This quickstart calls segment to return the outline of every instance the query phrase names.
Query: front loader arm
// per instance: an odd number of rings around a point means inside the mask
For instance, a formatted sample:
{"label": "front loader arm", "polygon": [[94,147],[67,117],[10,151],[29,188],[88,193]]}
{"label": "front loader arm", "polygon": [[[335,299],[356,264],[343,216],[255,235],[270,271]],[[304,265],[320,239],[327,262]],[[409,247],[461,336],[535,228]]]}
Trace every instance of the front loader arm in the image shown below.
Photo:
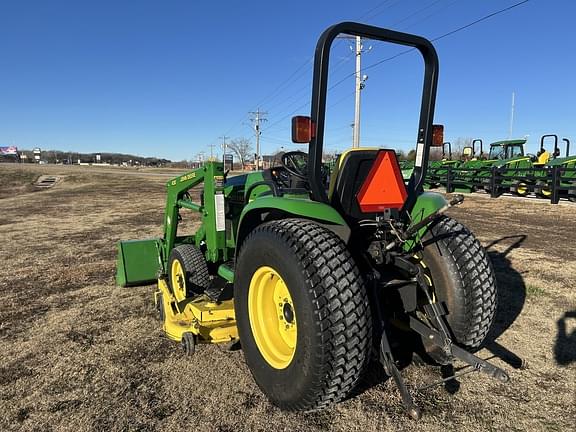
{"label": "front loader arm", "polygon": [[[205,241],[206,247],[206,259],[213,262],[226,257],[224,218],[224,179],[223,164],[218,162],[208,162],[202,167],[170,180],[166,184],[167,192],[166,206],[164,220],[164,231],[161,252],[165,271],[170,252],[177,243],[177,232],[180,208],[184,208],[201,213],[202,226],[194,236],[195,245],[199,246],[201,241]],[[193,203],[187,191],[204,182],[203,195],[203,204]]]}

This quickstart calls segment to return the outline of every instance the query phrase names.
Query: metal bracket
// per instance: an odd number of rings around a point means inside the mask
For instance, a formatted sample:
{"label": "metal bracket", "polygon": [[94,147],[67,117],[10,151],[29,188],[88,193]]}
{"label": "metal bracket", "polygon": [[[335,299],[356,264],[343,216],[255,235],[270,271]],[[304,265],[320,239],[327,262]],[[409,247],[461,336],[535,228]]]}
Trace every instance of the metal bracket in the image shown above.
{"label": "metal bracket", "polygon": [[421,410],[415,403],[408,389],[405,384],[400,372],[395,363],[386,332],[385,329],[382,334],[380,346],[380,359],[387,374],[393,378],[400,392],[405,410],[410,417],[415,420],[419,420],[421,417]]}
{"label": "metal bracket", "polygon": [[[476,370],[484,373],[502,382],[509,382],[509,375],[503,370],[457,346],[450,343],[450,346],[453,357],[458,358],[474,368]],[[410,316],[410,327],[419,334],[428,340],[444,349],[447,342],[443,336],[438,332],[412,316]]]}

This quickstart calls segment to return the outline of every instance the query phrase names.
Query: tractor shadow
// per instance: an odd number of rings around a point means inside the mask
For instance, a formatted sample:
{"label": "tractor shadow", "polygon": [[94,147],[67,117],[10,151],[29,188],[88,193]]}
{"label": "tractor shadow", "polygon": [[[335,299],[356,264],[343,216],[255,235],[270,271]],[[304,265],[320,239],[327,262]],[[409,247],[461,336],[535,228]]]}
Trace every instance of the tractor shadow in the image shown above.
{"label": "tractor shadow", "polygon": [[[492,328],[486,338],[484,347],[494,355],[507,363],[512,367],[516,369],[523,367],[525,363],[520,357],[496,341],[515,321],[522,311],[526,300],[526,287],[522,275],[514,269],[508,256],[513,250],[520,248],[528,236],[523,234],[512,236],[506,236],[491,242],[485,248],[493,265],[498,287],[497,296],[497,308]],[[501,252],[494,250],[495,246],[501,243],[507,243],[513,241]]]}

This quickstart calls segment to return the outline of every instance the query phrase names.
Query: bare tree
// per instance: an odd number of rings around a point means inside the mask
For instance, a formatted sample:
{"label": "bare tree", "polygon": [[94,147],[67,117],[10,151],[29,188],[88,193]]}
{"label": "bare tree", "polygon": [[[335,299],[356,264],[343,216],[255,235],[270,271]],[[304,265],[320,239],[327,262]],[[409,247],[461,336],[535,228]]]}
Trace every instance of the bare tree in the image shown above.
{"label": "bare tree", "polygon": [[228,143],[227,145],[230,150],[235,153],[239,160],[243,169],[246,162],[251,156],[253,152],[253,147],[249,140],[245,138],[237,138]]}
{"label": "bare tree", "polygon": [[398,160],[406,160],[407,158],[405,151],[400,149],[397,149],[396,151],[396,155]]}

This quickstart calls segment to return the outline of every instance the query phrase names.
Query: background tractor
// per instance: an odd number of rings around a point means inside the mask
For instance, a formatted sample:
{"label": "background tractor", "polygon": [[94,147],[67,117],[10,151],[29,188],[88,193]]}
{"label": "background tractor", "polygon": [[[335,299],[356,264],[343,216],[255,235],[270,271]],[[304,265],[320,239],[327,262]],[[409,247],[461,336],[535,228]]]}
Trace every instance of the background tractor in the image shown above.
{"label": "background tractor", "polygon": [[[463,148],[461,161],[450,165],[451,169],[443,171],[439,179],[439,183],[451,191],[464,192],[473,192],[475,189],[474,180],[479,171],[484,165],[485,156],[483,150],[483,143],[482,139],[474,139],[470,145]],[[448,176],[451,176],[449,183]],[[450,187],[447,186],[450,182]]]}
{"label": "background tractor", "polygon": [[[117,277],[119,285],[139,285],[157,281],[156,304],[167,336],[181,343],[186,353],[192,354],[199,343],[240,343],[248,366],[258,386],[273,404],[287,410],[317,410],[344,399],[354,388],[372,358],[379,361],[398,386],[408,415],[418,419],[420,412],[402,378],[399,365],[414,353],[433,364],[450,365],[457,358],[469,365],[469,371],[480,371],[504,382],[509,379],[505,372],[473,354],[482,344],[492,324],[496,307],[496,283],[490,259],[469,229],[443,213],[461,198],[448,202],[442,195],[423,191],[430,147],[443,144],[442,129],[432,127],[439,67],[436,52],[430,42],[417,36],[350,22],[330,26],[319,38],[314,61],[311,115],[292,118],[292,141],[308,145],[308,152],[285,152],[279,165],[262,171],[228,178],[220,162],[208,162],[204,167],[168,181],[163,238],[119,242]],[[424,76],[413,174],[405,186],[394,150],[358,148],[340,154],[329,179],[322,161],[326,110],[327,79],[331,45],[339,33],[414,47],[424,58]],[[178,227],[183,209],[199,212],[202,224],[195,233],[179,232]],[[202,202],[192,202],[190,189],[203,184]]]}
{"label": "background tractor", "polygon": [[[496,186],[498,195],[508,190],[518,194],[525,194],[529,192],[525,184],[510,178],[526,174],[526,170],[532,167],[531,157],[524,155],[524,149],[525,139],[504,140],[491,143],[489,152],[487,156],[483,152],[482,140],[476,138],[470,147],[465,147],[463,153],[465,161],[450,171],[453,175],[450,179],[450,191],[465,192],[473,192],[480,189],[492,192],[492,183],[493,169],[503,178]],[[476,152],[476,143],[478,143],[480,152]],[[442,183],[448,186],[448,178]]]}
{"label": "background tractor", "polygon": [[[444,142],[442,145],[442,155],[441,160],[431,161],[429,163],[427,174],[424,186],[427,189],[432,189],[440,186],[447,176],[448,172],[448,167],[456,167],[460,165],[461,161],[452,159],[452,151],[450,142]],[[448,152],[446,152],[446,148],[448,148]]]}
{"label": "background tractor", "polygon": [[[535,172],[535,181],[534,192],[539,196],[546,198],[551,198],[553,191],[553,183],[556,182],[555,188],[559,189],[558,194],[572,201],[576,201],[576,155],[570,155],[570,141],[567,137],[562,139],[565,144],[565,156],[561,158],[561,151],[558,145],[558,136],[553,134],[541,136],[541,148],[538,155],[538,164],[533,164],[544,169]],[[554,138],[554,149],[551,155],[544,149],[544,138],[549,137]],[[548,153],[548,158],[541,157]]]}

